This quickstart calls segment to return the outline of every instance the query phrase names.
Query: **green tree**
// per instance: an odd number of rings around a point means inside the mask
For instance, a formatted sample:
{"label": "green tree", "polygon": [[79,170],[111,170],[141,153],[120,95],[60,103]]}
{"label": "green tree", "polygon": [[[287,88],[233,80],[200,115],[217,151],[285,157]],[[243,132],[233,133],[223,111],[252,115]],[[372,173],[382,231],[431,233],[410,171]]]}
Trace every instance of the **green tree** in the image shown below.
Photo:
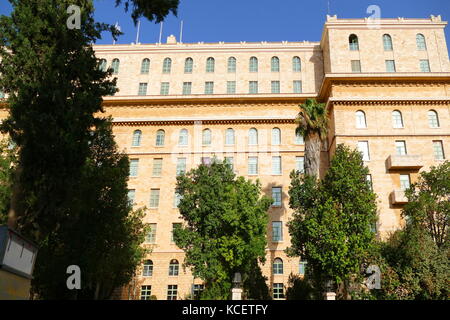
{"label": "green tree", "polygon": [[328,126],[328,118],[326,104],[322,103],[317,103],[316,99],[307,99],[304,104],[300,105],[300,111],[297,117],[297,125],[296,133],[302,135],[305,140],[305,174],[319,178],[320,162],[320,154],[323,140],[326,139]]}
{"label": "green tree", "polygon": [[184,175],[177,177],[177,193],[182,197],[178,207],[185,224],[174,231],[174,237],[176,244],[185,251],[185,266],[191,267],[195,277],[199,277],[205,281],[205,291],[201,294],[201,299],[226,299],[230,297],[234,272],[240,272],[244,277],[254,271],[254,261],[265,262],[266,237],[268,218],[267,211],[271,202],[270,198],[260,196],[261,186],[259,182],[254,183],[241,177],[236,178],[230,166],[219,161],[214,161],[209,165],[201,165]]}
{"label": "green tree", "polygon": [[376,196],[367,182],[366,177],[369,172],[367,167],[365,167],[360,153],[341,144],[337,148],[329,169],[322,181],[316,181],[314,176],[302,175],[297,171],[291,172],[291,186],[289,190],[290,206],[294,211],[293,217],[288,225],[291,238],[291,247],[286,251],[293,256],[299,256],[308,261],[308,266],[312,271],[315,285],[320,291],[328,281],[332,281],[342,289],[343,299],[348,297],[348,289],[352,281],[360,281],[359,277],[361,266],[367,258],[374,241],[374,234],[371,230],[371,226],[376,222]]}
{"label": "green tree", "polygon": [[115,0],[116,4],[116,7],[124,3],[125,10],[128,11],[131,3],[132,8],[132,12],[131,16],[136,24],[137,20],[142,16],[146,18],[150,21],[154,21],[154,19],[156,23],[162,22],[169,13],[173,13],[176,17],[179,3],[179,0]]}
{"label": "green tree", "polygon": [[10,140],[5,139],[0,142],[0,225],[7,223],[10,204],[13,181],[13,173],[16,163],[16,152],[15,148],[11,148]]}
{"label": "green tree", "polygon": [[430,171],[421,172],[418,182],[412,185],[406,192],[408,202],[405,206],[402,212],[403,215],[411,225],[424,229],[432,238],[438,247],[448,246],[449,242],[450,203],[450,162],[447,161],[436,167],[431,167]]}

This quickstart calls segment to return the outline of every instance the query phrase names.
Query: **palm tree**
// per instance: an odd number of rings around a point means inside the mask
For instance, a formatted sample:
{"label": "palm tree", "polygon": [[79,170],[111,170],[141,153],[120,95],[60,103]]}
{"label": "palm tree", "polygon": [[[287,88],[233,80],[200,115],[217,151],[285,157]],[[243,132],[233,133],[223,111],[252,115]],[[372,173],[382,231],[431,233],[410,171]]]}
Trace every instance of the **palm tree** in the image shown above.
{"label": "palm tree", "polygon": [[328,122],[327,109],[326,104],[322,103],[318,103],[315,99],[307,99],[304,104],[300,104],[300,111],[295,122],[297,123],[296,134],[299,134],[303,136],[305,141],[305,174],[319,178],[320,156],[322,143],[327,137]]}

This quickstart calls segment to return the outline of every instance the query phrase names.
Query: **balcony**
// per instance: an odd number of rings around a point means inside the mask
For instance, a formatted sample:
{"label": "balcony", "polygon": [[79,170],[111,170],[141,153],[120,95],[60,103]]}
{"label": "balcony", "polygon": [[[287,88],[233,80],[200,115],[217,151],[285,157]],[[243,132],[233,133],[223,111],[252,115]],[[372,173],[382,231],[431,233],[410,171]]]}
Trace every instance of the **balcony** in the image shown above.
{"label": "balcony", "polygon": [[418,170],[423,167],[423,163],[422,156],[420,155],[390,155],[387,159],[387,169],[389,170],[404,169],[413,169]]}
{"label": "balcony", "polygon": [[406,204],[408,201],[408,200],[405,194],[405,191],[399,190],[394,190],[390,195],[390,200],[391,204],[396,205],[402,204]]}

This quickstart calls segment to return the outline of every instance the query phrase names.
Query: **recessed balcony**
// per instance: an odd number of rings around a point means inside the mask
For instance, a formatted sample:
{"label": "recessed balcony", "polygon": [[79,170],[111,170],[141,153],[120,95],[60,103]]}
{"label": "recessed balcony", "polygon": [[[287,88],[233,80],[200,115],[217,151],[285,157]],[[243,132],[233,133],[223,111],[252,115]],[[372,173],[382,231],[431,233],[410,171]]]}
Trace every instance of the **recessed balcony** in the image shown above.
{"label": "recessed balcony", "polygon": [[404,204],[408,203],[408,200],[405,194],[405,191],[399,190],[394,190],[390,195],[390,200],[391,204],[396,205],[400,204]]}
{"label": "recessed balcony", "polygon": [[423,160],[421,155],[390,155],[387,159],[387,169],[389,170],[402,169],[415,169],[417,170],[423,167]]}

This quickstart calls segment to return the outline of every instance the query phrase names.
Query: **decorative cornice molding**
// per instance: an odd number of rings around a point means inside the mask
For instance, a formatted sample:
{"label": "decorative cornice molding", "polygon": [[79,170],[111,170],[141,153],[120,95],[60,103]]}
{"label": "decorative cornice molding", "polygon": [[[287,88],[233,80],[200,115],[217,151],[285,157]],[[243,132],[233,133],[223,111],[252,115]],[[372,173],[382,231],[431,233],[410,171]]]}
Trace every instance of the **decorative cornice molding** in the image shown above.
{"label": "decorative cornice molding", "polygon": [[193,125],[199,122],[203,124],[232,124],[255,123],[261,124],[262,123],[295,123],[295,117],[290,118],[288,117],[246,117],[244,118],[178,118],[180,119],[172,118],[161,119],[155,118],[147,118],[135,119],[117,118],[113,119],[113,125],[118,126],[128,126],[163,125]]}

